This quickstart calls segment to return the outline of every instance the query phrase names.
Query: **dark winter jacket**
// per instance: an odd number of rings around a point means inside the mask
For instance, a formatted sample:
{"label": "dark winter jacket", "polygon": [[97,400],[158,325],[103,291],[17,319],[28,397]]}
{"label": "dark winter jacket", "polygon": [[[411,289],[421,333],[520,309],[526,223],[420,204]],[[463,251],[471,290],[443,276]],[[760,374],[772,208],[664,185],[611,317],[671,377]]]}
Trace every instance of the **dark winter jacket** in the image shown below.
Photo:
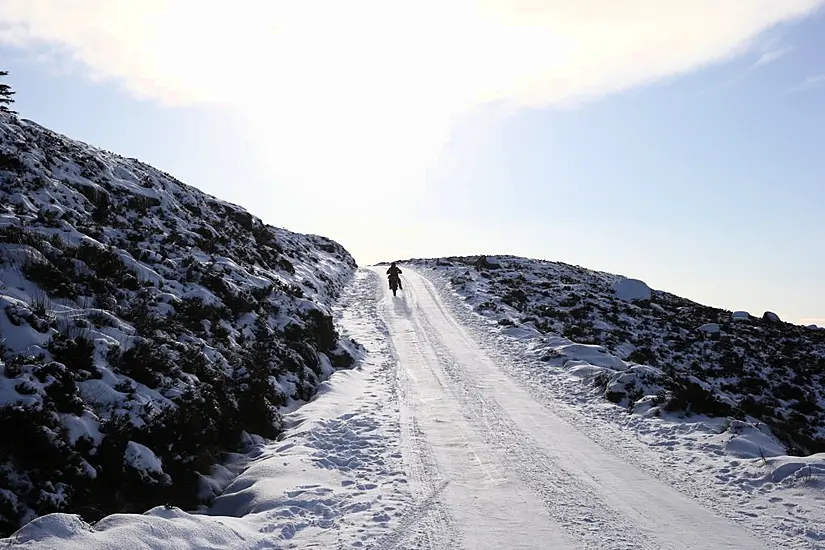
{"label": "dark winter jacket", "polygon": [[391,266],[387,271],[388,276],[391,277],[397,277],[403,272],[396,266]]}

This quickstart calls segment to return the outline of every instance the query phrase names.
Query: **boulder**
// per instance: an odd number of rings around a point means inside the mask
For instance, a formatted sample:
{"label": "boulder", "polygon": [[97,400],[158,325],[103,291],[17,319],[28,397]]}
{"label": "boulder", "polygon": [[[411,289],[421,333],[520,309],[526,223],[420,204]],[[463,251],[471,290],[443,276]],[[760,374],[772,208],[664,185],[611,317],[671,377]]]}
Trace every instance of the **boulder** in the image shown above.
{"label": "boulder", "polygon": [[771,323],[777,323],[775,324],[781,323],[781,320],[779,316],[775,313],[770,311],[767,311],[763,314],[762,319],[764,320]]}

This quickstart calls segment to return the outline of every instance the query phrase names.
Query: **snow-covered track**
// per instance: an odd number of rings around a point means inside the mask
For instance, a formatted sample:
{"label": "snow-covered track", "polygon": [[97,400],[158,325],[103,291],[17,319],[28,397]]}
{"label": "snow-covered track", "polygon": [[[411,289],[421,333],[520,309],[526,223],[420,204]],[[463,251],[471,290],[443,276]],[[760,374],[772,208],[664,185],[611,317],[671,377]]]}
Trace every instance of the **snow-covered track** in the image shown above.
{"label": "snow-covered track", "polygon": [[429,281],[409,268],[403,274],[404,291],[395,298],[386,292],[384,311],[401,371],[402,395],[407,395],[411,413],[402,423],[412,423],[422,434],[402,443],[402,447],[420,446],[422,435],[438,465],[429,469],[450,483],[444,488],[444,502],[462,530],[459,542],[464,548],[763,548],[767,546],[744,529],[720,517],[641,470],[608,453],[542,405],[501,370],[478,346],[442,303]]}

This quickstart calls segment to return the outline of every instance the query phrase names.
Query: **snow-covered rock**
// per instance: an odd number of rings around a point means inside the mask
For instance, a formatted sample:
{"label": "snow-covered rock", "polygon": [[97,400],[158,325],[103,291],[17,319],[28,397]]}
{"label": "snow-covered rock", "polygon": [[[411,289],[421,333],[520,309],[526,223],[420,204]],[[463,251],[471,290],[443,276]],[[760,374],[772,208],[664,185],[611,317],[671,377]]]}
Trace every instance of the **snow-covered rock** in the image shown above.
{"label": "snow-covered rock", "polygon": [[627,278],[623,278],[615,282],[613,286],[616,296],[620,299],[628,301],[643,301],[651,299],[652,292],[646,283],[640,280]]}
{"label": "snow-covered rock", "polygon": [[168,478],[163,470],[162,461],[147,447],[133,441],[128,441],[124,455],[124,466],[130,468],[151,479],[153,476],[162,476]]}
{"label": "snow-covered rock", "polygon": [[720,332],[721,328],[720,324],[716,323],[707,323],[698,327],[697,330],[708,334],[716,334]]}
{"label": "snow-covered rock", "polygon": [[[267,225],[238,206],[216,199],[150,166],[74,141],[30,122],[0,112],[0,376],[0,536],[45,511],[80,511],[89,514],[117,512],[121,506],[142,510],[174,500],[196,506],[199,488],[191,480],[207,474],[224,452],[240,450],[250,433],[273,438],[279,434],[281,410],[312,398],[316,388],[334,369],[350,365],[349,342],[339,339],[331,318],[331,305],[357,267],[349,253],[338,244],[321,236],[303,235]],[[121,470],[131,464],[145,466],[146,482],[158,482],[158,463],[171,478],[168,492],[145,491],[138,476],[125,476]],[[43,456],[32,476],[30,456]]]}
{"label": "snow-covered rock", "polygon": [[571,361],[584,362],[590,365],[609,368],[617,370],[623,370],[627,368],[625,362],[610,353],[602,346],[573,343],[556,347],[554,351],[561,356],[568,359],[564,362]]}
{"label": "snow-covered rock", "polygon": [[762,319],[764,320],[771,323],[780,323],[781,321],[780,317],[775,313],[770,311],[767,311],[763,314]]}
{"label": "snow-covered rock", "polygon": [[731,316],[732,321],[748,321],[751,317],[747,311],[743,311],[734,311]]}

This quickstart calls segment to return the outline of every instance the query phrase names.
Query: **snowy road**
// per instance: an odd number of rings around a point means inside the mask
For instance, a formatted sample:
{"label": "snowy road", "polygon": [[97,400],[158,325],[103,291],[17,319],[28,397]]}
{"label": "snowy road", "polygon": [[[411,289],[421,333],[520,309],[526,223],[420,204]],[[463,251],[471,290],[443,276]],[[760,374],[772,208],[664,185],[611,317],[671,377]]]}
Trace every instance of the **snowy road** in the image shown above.
{"label": "snowy road", "polygon": [[483,353],[442,302],[429,281],[407,267],[402,278],[404,289],[396,298],[386,289],[379,312],[384,316],[398,364],[398,394],[400,398],[402,456],[418,501],[427,503],[415,524],[399,526],[402,531],[379,546],[399,547],[480,549],[485,548],[766,548],[765,544],[741,527],[722,518],[639,469],[611,455],[532,398]]}
{"label": "snowy road", "polygon": [[[336,320],[343,334],[364,346],[356,368],[337,372],[320,386],[318,397],[284,416],[287,428],[282,437],[257,448],[211,508],[195,513],[160,506],[141,514],[114,514],[90,526],[73,514],[51,514],[34,520],[11,539],[0,540],[0,547],[72,550],[233,548],[247,550],[307,548],[414,549],[699,549],[822,548],[821,507],[825,499],[815,481],[789,485],[786,491],[760,491],[770,480],[757,464],[751,473],[740,463],[744,484],[730,486],[723,483],[734,462],[704,450],[693,450],[691,462],[673,462],[676,453],[641,442],[634,432],[596,418],[595,409],[561,403],[559,391],[539,380],[542,365],[530,363],[523,352],[498,353],[506,347],[462,313],[460,300],[407,266],[402,277],[404,288],[395,298],[387,289],[383,269],[360,270],[336,307]],[[771,545],[753,534],[771,538]],[[695,483],[708,489],[696,493]],[[685,495],[703,495],[701,501]]]}

